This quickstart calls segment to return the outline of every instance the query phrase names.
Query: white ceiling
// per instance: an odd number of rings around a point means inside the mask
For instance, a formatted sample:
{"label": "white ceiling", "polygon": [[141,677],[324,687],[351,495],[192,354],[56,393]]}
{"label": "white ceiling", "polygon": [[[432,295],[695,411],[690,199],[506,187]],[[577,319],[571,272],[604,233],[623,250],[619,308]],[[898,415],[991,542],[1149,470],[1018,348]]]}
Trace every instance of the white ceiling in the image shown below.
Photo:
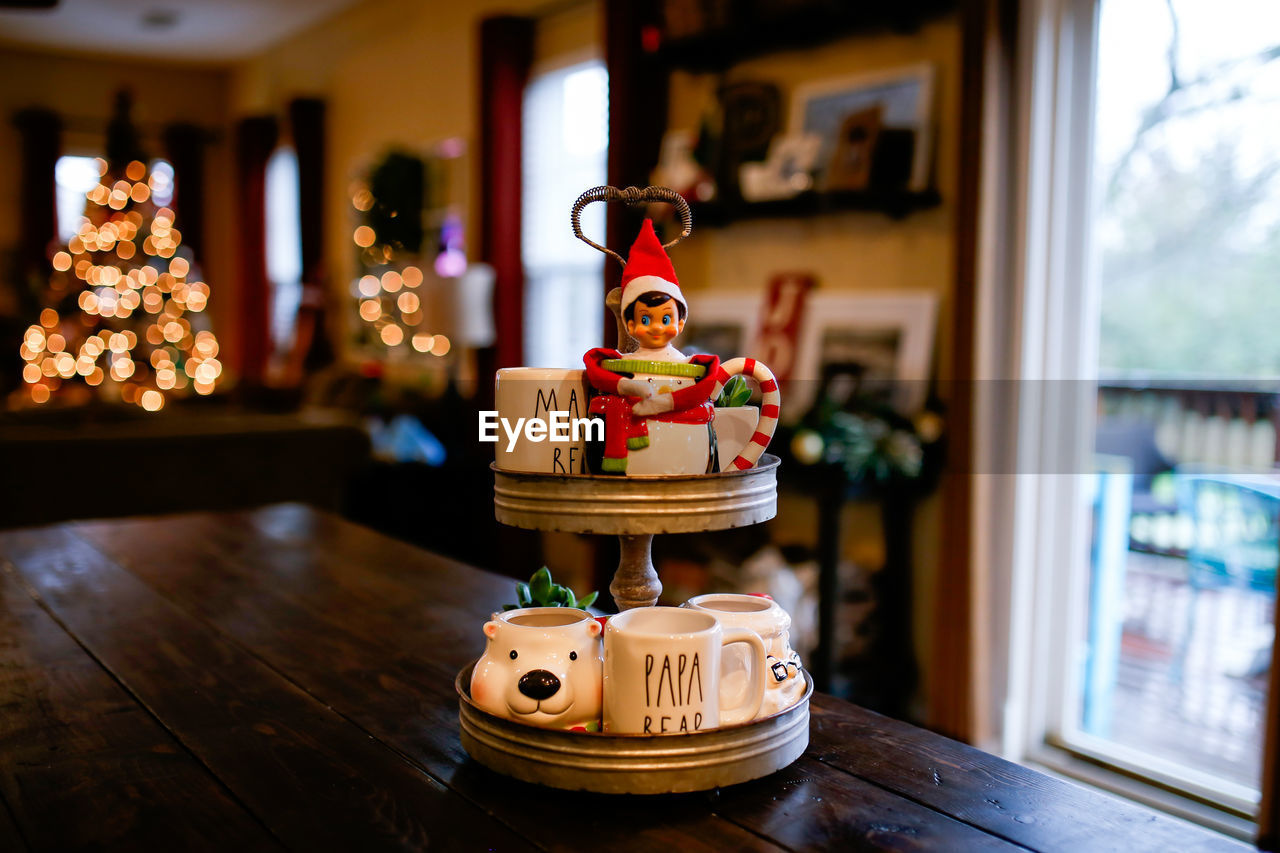
{"label": "white ceiling", "polygon": [[[215,62],[237,60],[259,53],[278,41],[328,17],[359,0],[61,0],[53,10],[0,10],[0,43],[39,49],[52,49],[157,59]],[[146,26],[145,16],[177,16],[171,26]]]}

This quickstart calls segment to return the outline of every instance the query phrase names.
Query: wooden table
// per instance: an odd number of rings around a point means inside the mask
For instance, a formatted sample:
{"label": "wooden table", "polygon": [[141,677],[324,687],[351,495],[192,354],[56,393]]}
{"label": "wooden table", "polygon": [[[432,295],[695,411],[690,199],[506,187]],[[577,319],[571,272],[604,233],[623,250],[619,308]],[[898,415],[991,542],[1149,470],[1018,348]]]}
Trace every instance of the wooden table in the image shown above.
{"label": "wooden table", "polygon": [[[281,505],[251,512],[92,522],[0,532],[0,850],[259,850],[498,849],[727,851],[788,849],[1119,850],[1244,849],[1231,841],[1145,809],[1052,778],[829,697],[814,697],[810,750],[792,766],[768,778],[716,792],[656,798],[613,797],[558,792],[508,780],[469,760],[459,745],[454,675],[482,650],[481,623],[512,594],[512,581],[435,556],[301,505]],[[423,496],[424,512],[446,496]]]}

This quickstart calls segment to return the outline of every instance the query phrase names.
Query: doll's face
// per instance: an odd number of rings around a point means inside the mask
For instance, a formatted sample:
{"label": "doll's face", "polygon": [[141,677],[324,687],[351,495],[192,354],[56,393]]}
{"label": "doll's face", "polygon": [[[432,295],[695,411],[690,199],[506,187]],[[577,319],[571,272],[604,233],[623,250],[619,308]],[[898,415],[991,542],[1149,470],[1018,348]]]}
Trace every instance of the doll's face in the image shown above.
{"label": "doll's face", "polygon": [[685,321],[680,319],[678,306],[674,299],[670,299],[657,306],[647,306],[639,301],[633,303],[634,313],[632,319],[627,321],[627,332],[644,347],[655,349],[664,347],[681,333]]}

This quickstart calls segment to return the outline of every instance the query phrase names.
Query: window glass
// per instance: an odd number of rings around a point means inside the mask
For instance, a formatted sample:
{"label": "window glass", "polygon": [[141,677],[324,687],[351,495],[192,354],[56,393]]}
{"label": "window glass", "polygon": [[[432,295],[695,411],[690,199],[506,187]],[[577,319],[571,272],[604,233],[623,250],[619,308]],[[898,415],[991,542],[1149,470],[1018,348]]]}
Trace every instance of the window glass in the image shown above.
{"label": "window glass", "polygon": [[59,241],[64,244],[77,233],[84,218],[87,193],[101,181],[96,157],[66,155],[58,158],[55,168],[57,224]]}
{"label": "window glass", "polygon": [[[594,61],[555,70],[532,78],[524,99],[522,247],[526,281],[524,341],[527,366],[581,368],[583,353],[602,342],[603,299],[602,268],[604,256],[574,238],[567,219],[574,200],[583,190],[606,183],[607,125],[607,73],[601,61]],[[603,204],[591,204],[582,214],[583,231],[602,243],[605,221]]]}
{"label": "window glass", "polygon": [[1090,225],[1100,284],[1099,390],[1087,624],[1077,626],[1083,635],[1079,689],[1068,698],[1067,741],[1170,779],[1185,780],[1243,803],[1257,802],[1280,550],[1280,477],[1276,473],[1277,378],[1280,374],[1280,286],[1280,147],[1273,142],[1280,88],[1280,5],[1262,0],[1226,0],[1214,4],[1175,0],[1103,0],[1100,6],[1094,154],[1094,214]]}
{"label": "window glass", "polygon": [[302,293],[302,272],[298,167],[296,153],[292,147],[281,147],[272,154],[267,163],[265,196],[266,264],[272,287],[271,336],[277,351],[289,349]]}

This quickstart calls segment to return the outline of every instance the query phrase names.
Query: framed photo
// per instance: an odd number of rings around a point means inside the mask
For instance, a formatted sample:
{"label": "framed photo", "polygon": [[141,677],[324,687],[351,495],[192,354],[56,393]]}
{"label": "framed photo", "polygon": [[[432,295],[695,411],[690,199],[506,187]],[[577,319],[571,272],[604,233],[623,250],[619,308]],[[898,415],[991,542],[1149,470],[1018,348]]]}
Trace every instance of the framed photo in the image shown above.
{"label": "framed photo", "polygon": [[881,142],[909,146],[909,162],[904,164],[905,189],[920,191],[928,188],[932,153],[932,119],[934,84],[933,65],[923,63],[914,65],[852,76],[818,80],[798,86],[792,93],[789,132],[793,134],[810,133],[818,135],[822,140],[817,162],[822,172],[818,177],[819,188],[824,186],[826,168],[834,156],[845,122],[850,116],[876,107],[880,108]]}
{"label": "framed photo", "polygon": [[877,105],[848,115],[842,124],[826,174],[826,187],[831,190],[865,190],[871,181],[871,162],[878,138],[883,108]]}
{"label": "framed photo", "polygon": [[870,294],[851,292],[815,292],[810,294],[801,327],[797,363],[783,401],[784,419],[793,422],[812,407],[826,365],[856,365],[862,393],[882,397],[904,415],[913,415],[924,406],[930,377],[938,300],[936,294],[925,292]]}
{"label": "framed photo", "polygon": [[701,353],[715,354],[723,360],[753,354],[759,329],[763,295],[759,293],[740,293],[698,292],[689,293],[689,318],[681,336],[674,343],[686,355]]}
{"label": "framed photo", "polygon": [[773,138],[767,160],[762,163],[743,163],[740,168],[740,191],[746,201],[753,202],[792,197],[811,188],[813,183],[812,176],[822,139],[815,135],[788,135]]}

